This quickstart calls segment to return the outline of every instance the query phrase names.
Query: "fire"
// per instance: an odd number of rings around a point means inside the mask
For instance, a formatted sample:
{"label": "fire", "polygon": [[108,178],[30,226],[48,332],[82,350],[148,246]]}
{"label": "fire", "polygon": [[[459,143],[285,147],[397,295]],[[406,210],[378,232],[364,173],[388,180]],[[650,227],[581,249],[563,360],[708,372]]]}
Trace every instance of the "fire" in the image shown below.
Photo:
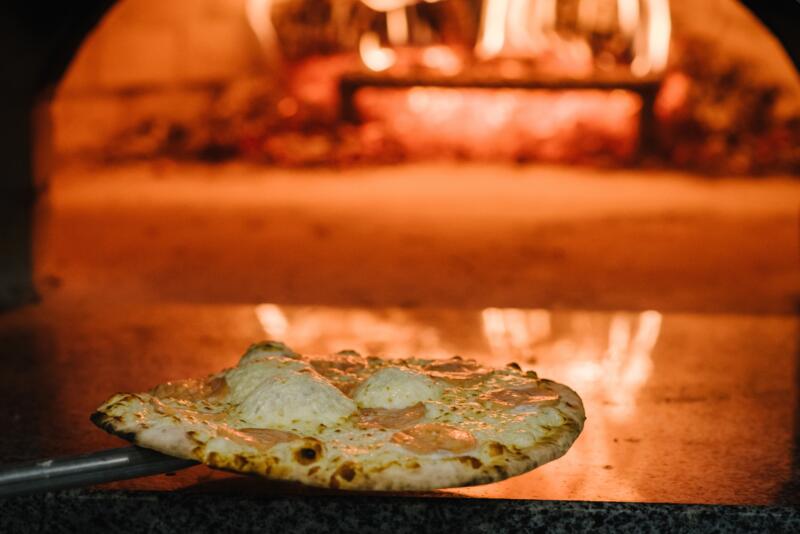
{"label": "fire", "polygon": [[[649,8],[650,30],[648,34],[647,47],[647,63],[639,67],[632,65],[633,72],[637,75],[642,76],[648,73],[661,73],[666,67],[668,59],[671,30],[671,21],[668,0],[649,0],[647,3]],[[649,69],[647,72],[644,71],[645,67]]]}
{"label": "fire", "polygon": [[562,40],[555,33],[557,15],[556,0],[486,0],[483,5],[480,32],[475,51],[478,57],[485,60],[497,57],[535,57]]}
{"label": "fire", "polygon": [[438,71],[446,75],[453,75],[458,73],[462,68],[462,61],[458,54],[450,47],[442,45],[426,47],[423,51],[421,61],[424,66]]}
{"label": "fire", "polygon": [[396,60],[396,54],[393,49],[386,48],[381,46],[379,36],[374,32],[367,32],[361,36],[359,44],[359,50],[360,56],[365,66],[376,72],[385,71],[394,65]]}
{"label": "fire", "polygon": [[393,46],[400,46],[408,43],[409,35],[409,29],[408,20],[404,6],[396,9],[391,10],[386,12],[387,33],[389,41]]}
{"label": "fire", "polygon": [[420,87],[407,89],[367,88],[360,90],[356,96],[356,104],[360,115],[365,121],[379,125],[408,152],[429,157],[440,157],[452,154],[478,159],[493,159],[498,158],[578,161],[609,156],[624,159],[632,156],[636,149],[640,100],[635,94],[624,91],[565,90],[560,92],[536,90]]}
{"label": "fire", "polygon": [[266,43],[273,41],[274,29],[268,16],[269,10],[272,0],[246,0],[245,7],[245,13],[249,24],[254,33],[262,45],[266,46]]}
{"label": "fire", "polygon": [[639,0],[617,0],[617,5],[618,23],[620,31],[627,37],[633,37],[638,27],[640,17]]}
{"label": "fire", "polygon": [[481,24],[481,32],[476,50],[477,55],[482,58],[490,58],[499,54],[503,47],[505,39],[505,22],[509,4],[509,0],[496,0],[484,2]]}
{"label": "fire", "polygon": [[530,358],[535,354],[545,352],[552,354],[554,368],[539,367],[543,374],[556,374],[584,393],[595,390],[615,406],[607,412],[612,419],[626,419],[632,415],[638,393],[650,378],[653,367],[652,354],[660,334],[662,315],[655,311],[645,311],[635,316],[619,313],[612,315],[608,327],[606,349],[584,335],[593,327],[590,317],[575,313],[574,337],[557,340],[552,339],[553,326],[550,312],[546,310],[525,310],[489,308],[482,312],[484,334],[498,363],[505,358]]}
{"label": "fire", "polygon": [[[386,32],[385,39],[392,48],[382,47],[380,35],[372,30],[361,35],[359,42],[359,53],[362,63],[369,69],[376,72],[386,71],[397,63],[397,48],[407,46],[410,42],[411,28],[407,9],[423,0],[361,0],[362,3],[385,19]],[[454,70],[452,57],[448,57],[435,50],[422,58],[422,63],[428,66],[435,64],[443,64],[441,71],[446,72],[456,72],[460,65]],[[425,0],[426,3],[434,3],[440,0]]]}
{"label": "fire", "polygon": [[[575,61],[582,60],[577,51],[587,50],[590,61],[603,61],[608,52],[600,52],[597,58],[593,58],[589,43],[592,35],[606,35],[615,31],[626,37],[633,57],[630,67],[632,73],[640,77],[660,73],[665,69],[668,57],[671,26],[668,0],[577,0],[577,15],[573,21],[558,12],[555,0],[484,0],[481,16],[480,31],[475,49],[476,56],[483,60],[502,58],[540,59],[553,55]],[[559,33],[556,28],[571,27],[573,36],[566,32]],[[569,73],[575,74],[575,69],[568,69]]]}
{"label": "fire", "polygon": [[399,9],[403,9],[408,6],[418,3],[419,0],[362,0],[360,1],[374,11],[383,12],[395,11]]}

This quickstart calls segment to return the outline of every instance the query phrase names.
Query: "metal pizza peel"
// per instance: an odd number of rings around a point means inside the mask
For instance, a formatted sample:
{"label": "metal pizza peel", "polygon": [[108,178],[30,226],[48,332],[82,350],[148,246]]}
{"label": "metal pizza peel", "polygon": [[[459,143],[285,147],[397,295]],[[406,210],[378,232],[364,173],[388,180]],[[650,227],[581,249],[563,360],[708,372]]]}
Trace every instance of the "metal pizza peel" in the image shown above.
{"label": "metal pizza peel", "polygon": [[198,462],[169,456],[152,450],[132,446],[67,457],[38,460],[7,466],[0,466],[0,497],[4,497],[72,488],[173,472],[196,465]]}

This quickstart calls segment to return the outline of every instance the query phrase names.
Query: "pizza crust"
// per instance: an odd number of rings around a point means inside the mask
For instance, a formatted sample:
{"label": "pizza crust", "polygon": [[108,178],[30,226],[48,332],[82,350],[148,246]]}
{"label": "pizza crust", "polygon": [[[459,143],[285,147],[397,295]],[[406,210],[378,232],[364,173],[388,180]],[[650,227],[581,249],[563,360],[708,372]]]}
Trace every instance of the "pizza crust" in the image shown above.
{"label": "pizza crust", "polygon": [[[585,418],[581,399],[568,387],[510,368],[500,370],[474,369],[485,377],[479,383],[460,388],[449,384],[440,399],[435,392],[405,410],[417,410],[410,416],[397,416],[398,429],[373,422],[383,420],[372,411],[359,408],[337,388],[333,388],[353,405],[351,414],[345,407],[338,418],[303,409],[297,412],[307,419],[274,419],[266,426],[262,417],[241,417],[240,407],[249,398],[285,377],[273,375],[252,388],[244,400],[235,395],[235,378],[224,399],[211,397],[199,400],[184,392],[187,399],[157,396],[163,385],[147,393],[114,395],[92,415],[92,421],[103,429],[132,442],[177,457],[196,460],[216,468],[307,484],[312,486],[356,490],[425,490],[495,482],[530,470],[563,455],[579,435]],[[441,362],[426,360],[385,360],[360,358],[349,353],[341,357],[341,366],[362,382],[383,369],[396,368],[424,374],[428,365],[437,383],[447,378],[434,375],[441,372]],[[554,403],[495,407],[480,398],[500,384],[536,388],[537,400],[545,390],[559,399]],[[325,358],[330,366],[318,375],[313,358],[304,358],[292,352],[265,358],[284,358],[299,365],[286,365],[292,372],[335,386],[342,370],[336,368],[337,356]],[[232,373],[233,369],[195,382],[197,390],[213,391],[209,385]],[[414,448],[402,436],[420,436],[430,447]],[[247,353],[237,369],[258,364],[260,360]],[[453,400],[453,394],[463,396],[460,401]]]}

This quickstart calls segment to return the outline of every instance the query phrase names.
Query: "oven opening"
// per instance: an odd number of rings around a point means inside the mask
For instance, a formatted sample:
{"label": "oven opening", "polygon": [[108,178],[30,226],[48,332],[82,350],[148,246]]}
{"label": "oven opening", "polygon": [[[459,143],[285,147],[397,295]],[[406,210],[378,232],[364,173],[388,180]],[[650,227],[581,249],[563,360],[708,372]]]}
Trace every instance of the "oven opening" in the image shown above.
{"label": "oven opening", "polygon": [[714,174],[762,174],[796,171],[798,135],[797,84],[792,68],[768,31],[732,0],[705,7],[678,0],[608,0],[366,1],[310,2],[279,0],[210,1],[206,7],[167,8],[144,0],[125,0],[115,5],[82,45],[52,100],[52,154],[55,160],[113,163],[159,159],[200,162],[241,161],[281,167],[392,165],[429,161],[580,164],[593,167],[681,169]]}
{"label": "oven opening", "polygon": [[740,243],[743,225],[757,234],[766,228],[752,219],[768,212],[779,219],[793,209],[786,178],[800,166],[800,88],[788,58],[766,28],[734,0],[701,6],[682,0],[596,0],[379,1],[224,0],[170,5],[148,0],[124,0],[115,4],[87,37],[39,118],[37,149],[48,200],[36,234],[35,282],[42,296],[109,299],[274,302],[305,304],[425,306],[562,306],[578,308],[664,309],[785,308],[790,305],[792,237],[787,229],[773,232],[786,246],[767,247],[757,239]]}

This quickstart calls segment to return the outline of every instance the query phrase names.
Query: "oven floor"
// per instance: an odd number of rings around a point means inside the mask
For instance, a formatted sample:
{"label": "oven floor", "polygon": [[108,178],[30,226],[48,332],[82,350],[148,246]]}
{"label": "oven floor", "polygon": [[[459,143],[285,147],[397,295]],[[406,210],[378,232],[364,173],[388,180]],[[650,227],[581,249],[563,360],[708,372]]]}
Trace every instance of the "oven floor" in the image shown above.
{"label": "oven floor", "polygon": [[115,483],[83,491],[0,501],[0,530],[29,530],[63,524],[65,530],[131,525],[158,533],[191,524],[207,531],[226,517],[225,526],[296,525],[318,531],[309,517],[347,518],[360,530],[420,531],[435,520],[452,527],[474,517],[524,530],[537,525],[554,532],[572,531],[576,523],[637,532],[642,525],[670,525],[704,531],[745,526],[764,531],[797,531],[800,499],[800,415],[796,302],[800,284],[797,270],[799,182],[787,178],[705,179],[672,173],[555,168],[434,165],[373,169],[286,171],[234,165],[214,167],[163,163],[109,168],[60,169],[37,208],[34,229],[35,277],[42,301],[0,316],[0,463],[81,453],[126,445],[91,425],[87,416],[113,392],[145,390],[162,381],[206,374],[235,363],[248,343],[267,337],[284,339],[299,351],[330,351],[348,348],[388,355],[461,355],[499,364],[512,360],[574,387],[584,397],[588,418],[583,434],[565,457],[520,477],[492,485],[388,498],[336,494],[223,473],[199,466],[174,474]]}
{"label": "oven floor", "polygon": [[341,170],[283,170],[234,164],[215,166],[163,163],[94,168],[66,168],[57,172],[38,210],[35,247],[36,283],[44,298],[86,302],[120,301],[157,302],[326,304],[340,306],[528,307],[758,313],[792,313],[800,290],[797,206],[800,199],[800,182],[786,178],[714,179],[655,171],[606,171],[583,168],[435,164]]}
{"label": "oven floor", "polygon": [[[125,445],[93,426],[87,416],[115,391],[141,391],[167,380],[204,375],[234,364],[249,342],[267,337],[283,339],[300,352],[324,352],[352,348],[369,353],[403,356],[459,354],[499,366],[512,359],[546,377],[572,385],[584,400],[588,417],[584,432],[565,456],[530,473],[496,484],[434,493],[439,496],[550,500],[762,505],[800,503],[797,355],[797,319],[791,316],[759,315],[552,311],[541,309],[399,309],[226,305],[132,305],[117,303],[101,307],[63,307],[45,304],[0,316],[0,345],[4,355],[0,377],[0,429],[0,461],[7,462],[92,451]],[[319,495],[327,493],[223,473],[200,466],[169,476],[159,476],[105,485],[105,490],[166,490],[233,495]]]}

